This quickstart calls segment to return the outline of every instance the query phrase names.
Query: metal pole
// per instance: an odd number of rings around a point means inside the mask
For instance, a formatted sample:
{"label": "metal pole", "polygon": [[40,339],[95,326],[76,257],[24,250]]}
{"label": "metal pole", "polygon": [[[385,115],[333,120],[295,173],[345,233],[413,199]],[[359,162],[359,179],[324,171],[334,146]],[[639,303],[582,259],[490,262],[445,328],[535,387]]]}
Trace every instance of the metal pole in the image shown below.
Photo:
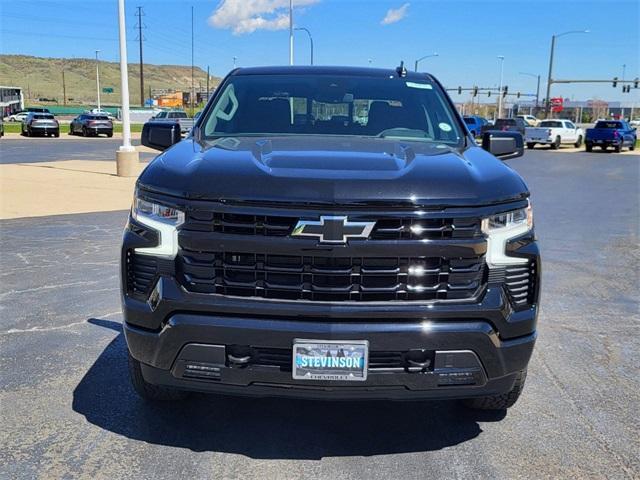
{"label": "metal pole", "polygon": [[121,111],[123,143],[119,151],[131,152],[136,150],[131,145],[131,139],[129,109],[130,106],[129,101],[128,69],[127,63],[126,34],[125,13],[124,0],[118,0],[119,36],[120,60],[121,99],[122,107]]}
{"label": "metal pole", "polygon": [[500,59],[501,63],[501,67],[500,80],[498,98],[498,114],[497,118],[502,118],[502,100],[503,96],[502,92],[503,88],[503,78],[504,56],[499,56],[496,58]]}
{"label": "metal pole", "polygon": [[536,99],[536,105],[535,103],[536,111],[539,105],[539,99],[540,81],[540,75],[537,75],[537,80]]}
{"label": "metal pole", "polygon": [[95,50],[96,62],[96,76],[97,98],[97,109],[99,110],[101,109],[100,94],[99,71],[99,65],[98,54],[101,50]]}
{"label": "metal pole", "polygon": [[414,67],[414,71],[418,72],[418,66],[419,62],[423,60],[428,58],[440,56],[439,55],[438,53],[432,53],[434,54],[427,55],[420,58],[415,61]]}
{"label": "metal pole", "polygon": [[65,73],[64,66],[63,64],[62,77],[63,96],[63,105],[67,106],[65,105],[67,104],[66,97],[66,92]]}
{"label": "metal pole", "polygon": [[309,38],[310,44],[310,64],[313,65],[314,63],[314,48],[313,39],[311,33],[307,28],[303,27],[297,27],[293,29],[295,30],[302,31],[306,32]]}
{"label": "metal pole", "polygon": [[206,83],[207,97],[207,102],[209,98],[210,86],[209,88],[210,77],[210,73],[209,66],[207,66],[207,79]]}
{"label": "metal pole", "polygon": [[191,109],[191,114],[193,117],[194,109],[194,99],[195,93],[194,88],[194,8],[195,7],[191,6],[191,93],[190,97]]}
{"label": "metal pole", "polygon": [[142,33],[142,6],[137,6],[138,14],[138,21],[139,43],[139,57],[140,79],[140,105],[144,108],[144,84],[143,61],[143,48],[142,44],[143,40]]}
{"label": "metal pole", "polygon": [[294,65],[294,48],[293,27],[293,8],[292,1],[294,0],[289,0],[289,65]]}
{"label": "metal pole", "polygon": [[548,73],[546,94],[545,105],[545,117],[548,118],[550,113],[550,95],[552,79],[552,73],[554,56],[555,42],[556,36],[552,34],[552,36],[549,65]]}

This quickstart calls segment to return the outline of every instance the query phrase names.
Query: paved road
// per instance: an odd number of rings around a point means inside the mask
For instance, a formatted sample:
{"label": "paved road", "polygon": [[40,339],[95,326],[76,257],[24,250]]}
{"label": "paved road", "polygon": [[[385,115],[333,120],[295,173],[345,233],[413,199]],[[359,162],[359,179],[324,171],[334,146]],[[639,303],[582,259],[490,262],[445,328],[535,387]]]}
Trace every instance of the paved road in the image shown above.
{"label": "paved road", "polygon": [[118,244],[126,212],[91,214],[5,221],[1,223],[0,309],[0,478],[260,478],[571,478],[640,478],[640,371],[637,360],[640,353],[639,276],[640,269],[639,208],[640,155],[564,154],[537,150],[511,162],[526,178],[533,193],[536,221],[544,256],[542,308],[538,343],[531,365],[527,386],[519,403],[506,414],[476,414],[447,402],[401,403],[327,403],[272,399],[242,399],[199,395],[184,404],[148,407],[135,396],[128,382],[118,294]]}
{"label": "paved road", "polygon": [[[0,142],[0,164],[17,163],[28,163],[49,162],[59,160],[115,160],[115,152],[122,143],[121,139],[101,137],[85,138],[74,138],[70,139],[64,138],[41,137],[27,138],[11,138],[5,137]],[[149,161],[155,157],[155,153],[141,152],[140,161]],[[135,145],[140,145],[140,140],[136,139],[131,142]]]}

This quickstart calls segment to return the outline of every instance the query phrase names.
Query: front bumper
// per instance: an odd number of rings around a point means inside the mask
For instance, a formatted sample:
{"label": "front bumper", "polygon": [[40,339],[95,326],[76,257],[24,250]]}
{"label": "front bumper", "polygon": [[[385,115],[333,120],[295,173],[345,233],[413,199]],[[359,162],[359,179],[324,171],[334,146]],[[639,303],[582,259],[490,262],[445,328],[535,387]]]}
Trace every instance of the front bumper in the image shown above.
{"label": "front bumper", "polygon": [[[125,233],[122,252],[124,331],[131,356],[142,363],[142,372],[146,382],[188,390],[262,396],[289,396],[322,399],[405,399],[464,398],[506,393],[512,388],[517,374],[527,366],[536,340],[540,262],[538,247],[532,235],[515,238],[507,243],[508,256],[528,258],[536,268],[534,302],[525,308],[514,308],[503,276],[490,271],[486,288],[479,299],[471,303],[375,302],[333,302],[293,301],[189,292],[177,282],[173,260],[159,261],[156,267],[158,273],[150,293],[143,298],[127,294],[127,252],[134,248],[157,243],[156,234],[130,223]],[[274,349],[286,360],[296,338],[315,340],[368,340],[370,354],[390,353],[403,355],[412,350],[427,351],[432,361],[428,367],[416,370],[405,365],[385,370],[370,368],[365,382],[328,382],[292,379],[291,365],[254,362],[238,366],[228,356],[236,349]],[[192,375],[189,365],[206,368],[207,376]]]}

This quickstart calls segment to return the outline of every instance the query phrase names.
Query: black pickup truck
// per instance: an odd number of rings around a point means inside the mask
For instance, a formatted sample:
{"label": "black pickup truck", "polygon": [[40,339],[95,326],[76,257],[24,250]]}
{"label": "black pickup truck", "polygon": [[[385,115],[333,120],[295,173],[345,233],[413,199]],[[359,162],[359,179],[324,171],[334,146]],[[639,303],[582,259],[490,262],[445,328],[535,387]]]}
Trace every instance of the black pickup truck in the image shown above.
{"label": "black pickup truck", "polygon": [[317,399],[463,399],[473,408],[504,409],[514,404],[522,390],[536,337],[540,267],[528,189],[521,177],[501,160],[523,155],[523,138],[516,132],[489,132],[483,138],[483,148],[477,146],[440,83],[430,75],[405,70],[325,67],[265,67],[235,69],[224,79],[186,139],[181,140],[179,127],[165,123],[147,123],[143,129],[142,144],[164,151],[140,174],[122,246],[122,298],[131,377],[135,390],[146,400],[183,399],[189,391],[262,396],[287,396]]}

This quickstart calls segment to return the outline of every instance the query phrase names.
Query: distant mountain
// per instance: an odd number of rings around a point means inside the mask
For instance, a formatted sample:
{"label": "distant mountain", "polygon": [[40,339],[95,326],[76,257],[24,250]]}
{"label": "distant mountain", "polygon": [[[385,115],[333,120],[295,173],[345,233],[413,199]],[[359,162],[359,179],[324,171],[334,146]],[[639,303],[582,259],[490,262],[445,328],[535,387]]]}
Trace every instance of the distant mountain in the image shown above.
{"label": "distant mountain", "polygon": [[[23,87],[26,103],[38,103],[36,99],[40,98],[57,99],[59,104],[63,104],[63,90],[62,73],[64,69],[67,103],[72,104],[94,104],[96,100],[96,60],[75,58],[48,58],[19,55],[0,55],[0,85]],[[149,89],[170,89],[189,91],[191,87],[191,67],[178,65],[160,65],[144,64],[145,98],[149,97]],[[120,104],[120,72],[119,63],[99,61],[101,88],[113,88],[113,93],[101,93],[101,102],[105,105]],[[130,102],[132,106],[140,105],[139,65],[131,63],[128,67],[129,77]],[[206,72],[197,66],[194,70],[194,82],[196,90],[201,85],[206,88]],[[213,77],[209,80],[211,88],[219,84],[221,78]]]}

